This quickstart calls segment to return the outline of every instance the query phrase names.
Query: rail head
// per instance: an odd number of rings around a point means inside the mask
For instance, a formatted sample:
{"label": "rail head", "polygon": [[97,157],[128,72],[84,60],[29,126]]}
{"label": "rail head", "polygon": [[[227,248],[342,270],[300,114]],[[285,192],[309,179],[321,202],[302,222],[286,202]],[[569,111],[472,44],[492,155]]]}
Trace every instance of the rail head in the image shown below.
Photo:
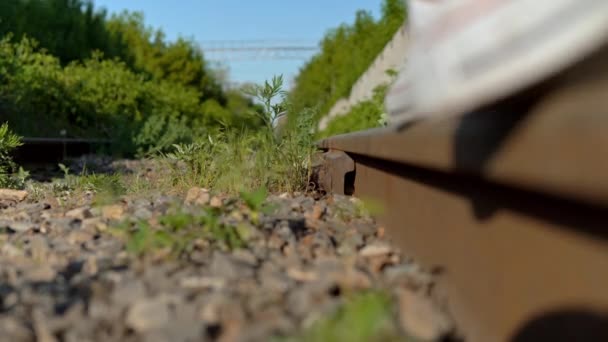
{"label": "rail head", "polygon": [[608,206],[608,157],[608,107],[604,103],[605,89],[608,89],[608,81],[556,92],[526,108],[508,108],[503,110],[483,111],[462,116],[416,122],[402,129],[392,128],[380,128],[336,136],[320,141],[318,145],[321,149],[339,150],[344,152],[447,173],[459,173],[481,178],[488,181],[558,196],[571,198],[602,206]]}
{"label": "rail head", "polygon": [[[564,336],[589,340],[605,340],[608,336],[608,274],[602,271],[608,268],[608,157],[608,106],[605,99],[608,77],[594,75],[585,82],[568,83],[523,106],[514,106],[464,115],[417,122],[401,129],[383,128],[336,136],[320,141],[317,146],[326,151],[325,175],[329,175],[329,191],[341,193],[350,186],[357,197],[375,200],[383,209],[378,218],[407,254],[429,267],[439,267],[443,270],[436,288],[437,295],[444,299],[468,341],[530,341],[563,340]],[[354,171],[348,171],[349,158],[354,166]]]}

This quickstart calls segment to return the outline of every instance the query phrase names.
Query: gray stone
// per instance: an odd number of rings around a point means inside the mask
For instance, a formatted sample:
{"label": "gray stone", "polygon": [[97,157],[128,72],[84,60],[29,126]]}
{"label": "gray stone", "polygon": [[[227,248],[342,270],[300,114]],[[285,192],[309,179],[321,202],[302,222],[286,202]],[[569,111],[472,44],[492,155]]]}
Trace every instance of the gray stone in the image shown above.
{"label": "gray stone", "polygon": [[33,259],[39,261],[46,260],[47,256],[49,252],[49,246],[47,240],[41,236],[33,236],[30,240],[30,254]]}
{"label": "gray stone", "polygon": [[144,220],[146,220],[150,219],[153,215],[153,213],[151,211],[144,207],[137,207],[134,212],[133,214],[136,218]]}
{"label": "gray stone", "polygon": [[392,252],[392,248],[386,244],[382,244],[378,243],[376,244],[371,244],[364,247],[360,250],[359,254],[363,257],[372,257],[383,256],[391,253]]}
{"label": "gray stone", "polygon": [[121,283],[116,285],[116,289],[112,292],[112,301],[117,304],[122,305],[128,305],[146,296],[146,288],[141,280],[125,280],[127,279],[121,281]]}
{"label": "gray stone", "polygon": [[198,187],[194,187],[189,189],[185,198],[184,203],[192,205],[192,204],[201,206],[209,204],[211,199],[210,195],[209,190],[202,188]]}
{"label": "gray stone", "polygon": [[8,316],[0,317],[0,332],[2,332],[2,339],[5,339],[7,341],[33,341],[34,337],[30,330],[29,330],[25,324],[13,317]]}
{"label": "gray stone", "polygon": [[38,283],[50,282],[54,281],[57,276],[57,271],[52,268],[51,266],[47,265],[42,265],[35,267],[31,268],[25,272],[25,276],[28,281]]}
{"label": "gray stone", "polygon": [[143,298],[136,301],[128,310],[126,317],[126,324],[135,331],[139,333],[162,328],[169,322],[170,314],[167,302],[162,298],[155,298],[153,299]]}
{"label": "gray stone", "polygon": [[233,280],[242,277],[250,277],[254,275],[254,270],[249,266],[243,263],[238,262],[229,256],[221,252],[214,252],[212,257],[212,261],[210,267],[210,272],[215,276],[223,278],[229,280]]}
{"label": "gray stone", "polygon": [[0,227],[4,227],[8,228],[10,232],[15,233],[23,233],[35,228],[37,226],[31,222],[24,222],[6,221],[7,220],[0,222]]}
{"label": "gray stone", "polygon": [[81,208],[76,208],[66,212],[65,217],[69,218],[82,220],[93,217],[89,207],[79,207]]}
{"label": "gray stone", "polygon": [[453,328],[453,323],[430,299],[422,294],[406,289],[401,289],[398,291],[399,305],[399,321],[403,330],[415,338],[426,341],[438,341],[444,336],[452,332]]}

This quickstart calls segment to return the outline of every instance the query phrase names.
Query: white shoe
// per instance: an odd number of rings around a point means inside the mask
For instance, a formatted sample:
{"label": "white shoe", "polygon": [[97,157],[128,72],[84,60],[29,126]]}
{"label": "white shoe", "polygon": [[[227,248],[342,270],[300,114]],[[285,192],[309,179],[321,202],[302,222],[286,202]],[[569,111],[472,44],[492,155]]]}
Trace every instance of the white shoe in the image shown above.
{"label": "white shoe", "polygon": [[410,0],[408,6],[411,43],[407,53],[408,61],[387,95],[385,103],[391,123],[401,123],[420,118],[458,114],[467,112],[505,97],[545,79],[584,58],[608,42],[608,0]]}

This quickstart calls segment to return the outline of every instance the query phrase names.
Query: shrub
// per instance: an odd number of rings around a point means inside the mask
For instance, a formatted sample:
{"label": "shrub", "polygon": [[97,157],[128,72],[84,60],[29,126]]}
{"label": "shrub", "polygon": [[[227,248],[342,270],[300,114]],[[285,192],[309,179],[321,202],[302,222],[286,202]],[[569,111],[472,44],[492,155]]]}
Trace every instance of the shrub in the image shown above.
{"label": "shrub", "polygon": [[5,123],[0,126],[0,187],[14,187],[18,186],[18,179],[12,176],[13,172],[17,172],[17,168],[11,157],[11,152],[16,148],[22,145],[20,138],[9,130],[8,124]]}
{"label": "shrub", "polygon": [[382,0],[382,18],[376,19],[367,11],[357,11],[353,24],[344,24],[328,32],[320,43],[320,52],[304,65],[297,76],[294,88],[290,93],[290,99],[298,113],[307,108],[318,108],[318,114],[315,119],[320,119],[320,115],[325,115],[338,100],[349,95],[354,84],[368,68],[405,21],[405,3],[401,0]]}
{"label": "shrub", "polygon": [[[256,97],[265,106],[261,112],[255,112],[265,124],[261,129],[255,130],[244,128],[211,133],[204,139],[200,139],[191,144],[176,144],[172,153],[160,154],[173,170],[172,175],[173,185],[184,189],[193,186],[202,186],[232,193],[262,188],[272,191],[291,191],[306,190],[310,176],[311,156],[314,150],[312,126],[314,111],[304,111],[296,116],[283,135],[279,137],[274,134],[271,120],[286,107],[288,111],[290,107],[281,89],[282,77],[275,77],[271,82],[267,82],[262,86],[250,89],[249,93]],[[282,96],[281,101],[273,101],[278,96]]]}
{"label": "shrub", "polygon": [[[130,154],[137,152],[164,151],[177,143],[188,143],[209,132],[231,123],[228,111],[213,100],[202,101],[196,89],[168,81],[147,79],[143,74],[133,73],[123,61],[103,59],[100,53],[82,62],[73,62],[63,68],[58,59],[41,51],[36,51],[36,43],[26,38],[17,43],[11,43],[7,38],[0,41],[0,105],[13,129],[23,135],[52,137],[59,136],[60,130],[66,130],[69,136],[107,138],[114,142],[114,151]],[[45,124],[33,126],[32,122],[40,122],[41,117],[45,117]]]}
{"label": "shrub", "polygon": [[318,134],[318,138],[323,138],[335,135],[373,128],[385,125],[384,99],[388,87],[384,85],[375,89],[372,99],[358,103],[351,109],[349,113],[336,117],[329,122],[326,128]]}

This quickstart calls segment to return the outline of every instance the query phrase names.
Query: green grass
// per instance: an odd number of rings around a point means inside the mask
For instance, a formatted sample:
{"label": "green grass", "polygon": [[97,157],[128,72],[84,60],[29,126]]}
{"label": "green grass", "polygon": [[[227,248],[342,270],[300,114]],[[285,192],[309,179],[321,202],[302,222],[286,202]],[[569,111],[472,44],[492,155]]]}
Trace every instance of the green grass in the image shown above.
{"label": "green grass", "polygon": [[181,210],[159,217],[156,224],[152,224],[148,221],[142,220],[133,221],[127,220],[116,227],[111,228],[110,232],[124,240],[126,245],[126,250],[132,254],[140,256],[164,250],[169,254],[178,257],[184,253],[191,251],[196,241],[202,239],[223,249],[231,250],[246,247],[249,227],[245,225],[231,225],[222,221],[222,215],[227,214],[228,209],[207,207],[194,214]]}
{"label": "green grass", "polygon": [[[190,212],[178,206],[171,208],[170,212],[152,221],[138,220],[134,221],[127,219],[118,226],[111,228],[110,232],[124,240],[128,252],[140,256],[164,250],[177,257],[192,250],[194,241],[202,239],[223,249],[230,250],[247,247],[247,241],[251,232],[259,223],[259,215],[273,209],[267,202],[267,190],[262,188],[252,192],[242,192],[239,198],[235,197],[228,200],[220,207],[210,207],[210,206],[190,208]],[[230,224],[225,221],[235,209],[243,215],[241,221]]]}
{"label": "green grass", "polygon": [[[170,175],[172,186],[184,191],[193,186],[200,186],[232,194],[264,188],[272,192],[289,192],[306,190],[311,172],[310,160],[314,149],[314,133],[312,129],[312,112],[298,113],[280,136],[273,131],[272,120],[283,110],[290,107],[281,90],[282,78],[274,77],[272,82],[251,90],[264,105],[264,110],[258,113],[267,125],[257,130],[228,130],[210,135],[191,144],[176,144],[170,153],[159,154],[156,158],[166,164],[167,169],[171,170]],[[271,104],[276,96],[283,96],[279,104]]]}
{"label": "green grass", "polygon": [[369,100],[361,102],[352,107],[349,113],[336,117],[329,122],[326,128],[318,133],[317,138],[324,138],[340,134],[348,133],[362,130],[384,126],[386,125],[386,116],[384,106],[384,100],[388,87],[387,85],[378,86],[374,91],[374,96]]}
{"label": "green grass", "polygon": [[0,188],[4,187],[17,188],[23,187],[24,180],[27,178],[27,174],[12,161],[11,154],[14,149],[22,145],[21,138],[12,132],[9,128],[7,123],[3,123],[0,127]]}
{"label": "green grass", "polygon": [[119,198],[127,193],[129,189],[126,176],[118,173],[109,174],[95,173],[90,173],[85,169],[79,174],[71,174],[69,168],[63,164],[57,164],[63,173],[63,178],[57,180],[52,184],[52,188],[54,196],[59,197],[62,195],[77,198],[83,194],[91,191],[94,195],[92,204],[95,206],[102,206],[116,202]]}
{"label": "green grass", "polygon": [[390,296],[379,292],[358,293],[332,315],[314,323],[312,326],[297,337],[285,339],[286,342],[339,342],[343,341],[356,342],[385,341],[402,341],[398,337],[398,331],[392,318],[393,306]]}

